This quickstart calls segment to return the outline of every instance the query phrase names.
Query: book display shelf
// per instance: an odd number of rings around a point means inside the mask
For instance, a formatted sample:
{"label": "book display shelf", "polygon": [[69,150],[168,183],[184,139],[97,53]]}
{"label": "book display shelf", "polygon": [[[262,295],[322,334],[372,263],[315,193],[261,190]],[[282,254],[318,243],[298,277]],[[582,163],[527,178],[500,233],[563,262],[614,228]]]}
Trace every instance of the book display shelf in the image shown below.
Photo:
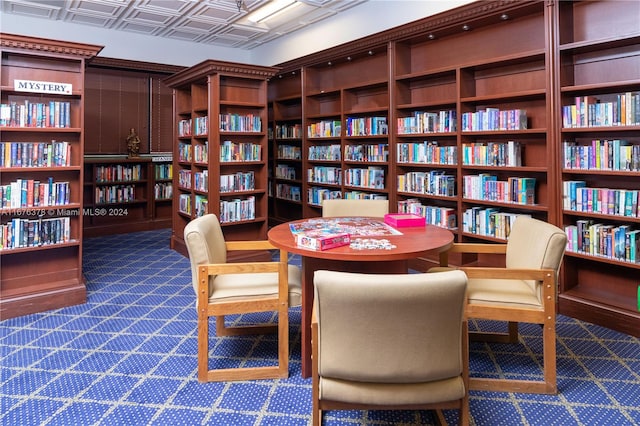
{"label": "book display shelf", "polygon": [[86,290],[82,270],[83,207],[83,159],[84,137],[83,123],[84,93],[84,74],[86,62],[97,55],[103,47],[91,45],[4,34],[0,35],[1,64],[0,73],[0,156],[0,202],[0,311],[2,319],[83,303],[86,299]]}
{"label": "book display shelf", "polygon": [[638,289],[640,285],[640,212],[638,208],[638,193],[640,189],[640,28],[636,19],[640,14],[640,2],[585,2],[558,2],[555,7],[558,36],[559,100],[554,112],[558,120],[559,159],[563,193],[561,224],[567,232],[569,241],[562,274],[559,310],[563,314],[609,326],[637,336],[640,329],[640,313],[638,309]]}
{"label": "book display shelf", "polygon": [[269,216],[270,224],[274,225],[302,217],[303,181],[305,174],[302,167],[303,149],[302,142],[303,138],[302,117],[301,72],[297,70],[285,74],[281,74],[270,80],[268,85],[270,116],[269,127],[270,191]]}
{"label": "book display shelf", "polygon": [[359,55],[354,54],[342,59],[307,66],[304,70],[304,111],[303,166],[305,175],[303,210],[303,217],[320,216],[322,200],[330,198],[389,198],[389,160],[390,156],[389,137],[389,54],[387,44],[369,50]]}
{"label": "book display shelf", "polygon": [[[529,215],[565,228],[570,241],[561,272],[558,307],[561,313],[638,336],[640,325],[637,299],[640,271],[640,215],[638,211],[640,180],[640,34],[635,17],[640,14],[639,2],[596,1],[476,2],[372,37],[282,64],[283,71],[301,68],[303,101],[303,172],[303,218],[321,215],[320,202],[324,197],[347,197],[356,172],[367,177],[370,168],[384,170],[384,187],[356,188],[361,193],[388,196],[391,212],[421,214],[427,222],[450,229],[463,242],[504,242],[508,237],[511,222],[516,215]],[[387,117],[388,135],[352,133],[350,126],[359,118]],[[477,257],[453,259],[458,264],[472,263],[495,264],[496,258],[481,254]],[[389,159],[382,161],[369,155],[369,147],[386,146]],[[417,269],[427,269],[435,261],[427,256],[411,265]]]}
{"label": "book display shelf", "polygon": [[84,156],[84,236],[89,237],[150,230],[170,227],[172,214],[172,173],[171,156],[164,157],[144,155],[137,158],[128,158],[124,156]]}
{"label": "book display shelf", "polygon": [[[266,239],[268,220],[268,136],[267,80],[275,75],[279,68],[255,66],[212,60],[208,60],[177,73],[167,79],[166,83],[174,92],[175,135],[174,154],[174,207],[171,242],[172,248],[186,255],[186,248],[183,237],[184,228],[190,220],[207,213],[213,213],[219,216],[226,240],[255,240]],[[256,255],[249,253],[248,258]]]}

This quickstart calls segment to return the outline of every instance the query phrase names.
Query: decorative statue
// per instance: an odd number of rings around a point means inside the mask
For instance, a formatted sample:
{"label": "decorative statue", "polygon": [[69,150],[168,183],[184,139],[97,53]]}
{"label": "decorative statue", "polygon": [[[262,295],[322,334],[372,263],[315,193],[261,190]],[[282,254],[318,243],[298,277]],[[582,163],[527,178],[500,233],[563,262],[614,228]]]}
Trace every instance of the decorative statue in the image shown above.
{"label": "decorative statue", "polygon": [[134,128],[131,128],[129,134],[126,139],[127,143],[128,153],[128,158],[135,158],[139,157],[140,144],[140,140]]}

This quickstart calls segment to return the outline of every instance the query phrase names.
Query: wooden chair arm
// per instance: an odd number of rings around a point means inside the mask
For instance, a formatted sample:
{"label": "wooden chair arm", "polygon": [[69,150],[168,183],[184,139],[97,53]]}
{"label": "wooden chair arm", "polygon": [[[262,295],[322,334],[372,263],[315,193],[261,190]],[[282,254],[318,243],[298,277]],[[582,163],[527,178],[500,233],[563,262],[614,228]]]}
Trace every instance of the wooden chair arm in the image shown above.
{"label": "wooden chair arm", "polygon": [[235,263],[213,264],[200,265],[199,270],[207,276],[222,274],[235,274],[252,273],[275,272],[279,272],[279,262],[247,262],[243,263]]}
{"label": "wooden chair arm", "polygon": [[480,253],[491,254],[506,254],[507,244],[497,244],[475,243],[453,243],[448,250],[444,251],[439,254],[439,267],[447,267],[449,263],[449,255],[452,253],[471,253],[476,254]]}
{"label": "wooden chair arm", "polygon": [[478,253],[501,254],[505,254],[507,246],[506,244],[497,244],[475,243],[453,243],[447,253]]}
{"label": "wooden chair arm", "polygon": [[456,269],[466,272],[468,278],[479,279],[510,279],[533,280],[543,281],[549,278],[555,279],[555,271],[551,269],[512,269],[493,267],[461,267]]}
{"label": "wooden chair arm", "polygon": [[233,251],[250,250],[271,250],[276,248],[269,241],[265,240],[258,240],[254,241],[227,241],[225,242],[227,250]]}

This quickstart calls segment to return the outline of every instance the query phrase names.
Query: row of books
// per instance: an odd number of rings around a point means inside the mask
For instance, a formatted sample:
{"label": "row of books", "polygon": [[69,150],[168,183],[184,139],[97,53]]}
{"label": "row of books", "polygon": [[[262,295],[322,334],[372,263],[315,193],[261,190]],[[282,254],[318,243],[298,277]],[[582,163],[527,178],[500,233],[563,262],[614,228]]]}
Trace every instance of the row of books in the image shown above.
{"label": "row of books", "polygon": [[279,183],[276,186],[276,198],[289,200],[298,202],[301,201],[301,190],[300,186]]}
{"label": "row of books", "polygon": [[330,145],[321,145],[309,146],[308,155],[308,160],[334,161],[341,161],[341,146],[338,144],[332,144]]}
{"label": "row of books", "polygon": [[20,103],[14,101],[0,104],[0,127],[22,127],[45,128],[71,128],[71,103],[66,101],[32,102],[25,98],[24,102]]}
{"label": "row of books", "polygon": [[95,192],[95,204],[120,203],[131,202],[135,200],[135,185],[115,185],[109,186],[96,187]]}
{"label": "row of books", "polygon": [[191,144],[185,143],[179,143],[178,146],[178,160],[181,162],[191,162],[193,159],[193,148]]}
{"label": "row of books", "polygon": [[285,159],[302,160],[302,151],[300,146],[282,145],[278,145],[277,150],[277,159]]}
{"label": "row of books", "polygon": [[195,197],[195,213],[196,217],[199,217],[204,215],[208,213],[208,200],[207,196],[196,194]]}
{"label": "row of books", "polygon": [[410,172],[403,175],[397,175],[397,188],[399,192],[404,192],[424,194],[444,196],[455,196],[456,188],[455,176],[446,174],[444,171],[434,170],[426,172]]}
{"label": "row of books", "polygon": [[0,185],[0,208],[22,208],[65,205],[70,203],[70,187],[69,182],[57,182],[53,180],[53,177],[49,177],[46,182],[32,179],[18,179],[5,185]]}
{"label": "row of books", "polygon": [[311,124],[307,126],[307,135],[309,138],[332,137],[341,137],[342,125],[340,120],[323,120],[318,122]]}
{"label": "row of books", "polygon": [[197,144],[193,146],[193,157],[195,162],[200,163],[208,163],[208,141],[204,141],[206,142],[203,144]]}
{"label": "row of books", "polygon": [[640,125],[640,92],[626,92],[614,94],[605,94],[597,96],[577,96],[573,98],[574,103],[569,105],[563,105],[562,110],[563,128],[570,128],[594,127],[603,126],[625,126]]}
{"label": "row of books", "polygon": [[522,154],[523,150],[522,146],[519,142],[511,141],[505,142],[484,142],[468,143],[462,144],[462,161],[464,165],[470,165],[518,167],[522,165]]}
{"label": "row of books", "polygon": [[310,187],[307,191],[307,200],[309,204],[317,205],[321,205],[324,199],[342,199],[342,192],[339,190],[333,190],[324,188],[314,187]]}
{"label": "row of books", "polygon": [[37,247],[46,245],[59,244],[69,242],[71,230],[70,217],[57,217],[53,218],[40,218],[36,219],[14,218],[6,223],[0,225],[0,250],[30,247]]}
{"label": "row of books", "polygon": [[564,168],[569,169],[598,170],[629,171],[640,171],[640,144],[632,144],[627,141],[618,139],[610,140],[593,139],[590,144],[579,144],[574,141],[563,141],[563,150]]}
{"label": "row of books", "polygon": [[617,189],[594,187],[587,187],[586,181],[577,180],[563,181],[563,209],[568,210],[631,217],[640,217],[640,210],[639,206],[640,190],[621,189]]}
{"label": "row of books", "polygon": [[196,117],[193,119],[194,129],[193,131],[194,135],[198,136],[207,135],[208,133],[208,119],[207,115],[202,117]]}
{"label": "row of books", "polygon": [[190,119],[181,119],[183,120],[179,120],[177,127],[179,137],[188,137],[192,136],[192,120]]}
{"label": "row of books", "polygon": [[142,165],[138,164],[132,165],[123,165],[119,164],[117,165],[100,165],[95,168],[95,176],[96,182],[107,182],[130,181],[137,181],[141,180],[143,176],[142,171]]}
{"label": "row of books", "polygon": [[178,211],[188,215],[191,215],[192,211],[192,198],[190,194],[180,194],[178,198]]}
{"label": "row of books", "polygon": [[398,163],[411,163],[434,164],[444,164],[453,165],[457,164],[457,146],[453,145],[439,146],[438,141],[423,141],[425,142],[398,143],[396,147],[396,155]]}
{"label": "row of books", "polygon": [[156,183],[154,187],[154,200],[163,200],[172,199],[173,191],[173,187],[172,183],[168,182],[162,182],[160,183]]}
{"label": "row of books", "polygon": [[473,112],[466,112],[461,115],[461,131],[487,131],[510,130],[526,130],[528,125],[527,120],[526,110],[521,109],[501,110],[498,108],[489,107]]}
{"label": "row of books", "polygon": [[627,225],[616,225],[597,223],[591,220],[577,220],[575,225],[568,225],[564,228],[568,238],[567,247],[567,251],[595,256],[599,256],[622,261],[636,263],[640,263],[640,230],[635,230]]}
{"label": "row of books", "polygon": [[[193,173],[194,183],[194,189],[198,191],[208,192],[208,170],[205,169],[201,171]],[[185,188],[190,188],[190,180],[189,182],[189,186],[185,186]],[[187,174],[185,174],[184,177],[187,178]],[[191,176],[191,171],[188,175]]]}
{"label": "row of books", "polygon": [[173,169],[172,164],[168,163],[170,164],[156,164],[154,168],[155,174],[155,179],[158,180],[163,180],[172,179],[173,177]]}
{"label": "row of books", "polygon": [[386,162],[388,159],[388,144],[370,144],[366,145],[345,145],[344,158],[347,161],[381,162]]}
{"label": "row of books", "polygon": [[261,145],[252,143],[237,143],[227,140],[222,143],[220,150],[220,161],[224,162],[245,161],[261,161],[262,148]]}
{"label": "row of books", "polygon": [[275,128],[275,133],[273,136],[278,139],[298,139],[302,138],[302,128],[301,124],[277,124]]}
{"label": "row of books", "polygon": [[283,179],[296,180],[296,168],[292,166],[285,164],[276,164],[275,174],[276,178]]}
{"label": "row of books", "polygon": [[316,183],[330,184],[334,184],[339,185],[342,181],[342,169],[337,167],[319,166],[315,166],[307,170],[307,182]]}
{"label": "row of books", "polygon": [[261,120],[260,116],[252,114],[243,115],[233,113],[219,114],[219,131],[238,132],[261,132],[262,130]]}
{"label": "row of books", "polygon": [[51,142],[0,142],[0,167],[65,167],[71,165],[71,145],[69,142],[52,140]]}
{"label": "row of books", "polygon": [[463,197],[469,199],[533,205],[536,201],[535,192],[536,178],[530,177],[511,177],[504,181],[498,181],[497,176],[486,174],[480,174],[478,175],[469,175],[463,176]]}
{"label": "row of books", "polygon": [[369,117],[347,117],[345,121],[346,136],[360,136],[383,135],[387,135],[388,131],[387,118],[382,116],[373,116]]}
{"label": "row of books", "polygon": [[353,191],[346,191],[342,194],[342,198],[347,199],[356,199],[360,200],[365,199],[387,199],[387,195],[381,194],[351,190]]}
{"label": "row of books", "polygon": [[347,169],[343,171],[345,185],[378,189],[384,189],[384,177],[385,173],[384,169],[377,167],[369,167],[365,169],[355,168]]}
{"label": "row of books", "polygon": [[233,174],[223,175],[220,176],[220,192],[250,191],[255,190],[255,174],[252,170],[248,172],[238,172]]}
{"label": "row of books", "polygon": [[455,132],[457,129],[457,112],[454,110],[444,110],[436,112],[428,112],[416,111],[410,116],[397,118],[398,134],[418,134],[425,133],[448,132]]}
{"label": "row of books", "polygon": [[191,170],[179,170],[179,174],[178,176],[179,182],[179,186],[183,188],[190,189],[192,184],[192,174]]}
{"label": "row of books", "polygon": [[491,208],[473,207],[464,211],[462,215],[462,227],[464,232],[479,235],[492,237],[505,240],[508,239],[513,224],[519,216],[531,216],[527,214],[519,214],[507,212],[502,212],[496,208]]}
{"label": "row of books", "polygon": [[403,213],[419,215],[425,218],[425,222],[428,224],[437,226],[449,229],[453,229],[457,227],[457,216],[455,208],[447,207],[423,205],[419,199],[407,199],[405,200],[399,200],[397,204],[397,209],[398,213]]}
{"label": "row of books", "polygon": [[251,196],[243,199],[221,200],[220,203],[220,219],[221,223],[228,223],[241,221],[254,220],[255,218],[255,197]]}

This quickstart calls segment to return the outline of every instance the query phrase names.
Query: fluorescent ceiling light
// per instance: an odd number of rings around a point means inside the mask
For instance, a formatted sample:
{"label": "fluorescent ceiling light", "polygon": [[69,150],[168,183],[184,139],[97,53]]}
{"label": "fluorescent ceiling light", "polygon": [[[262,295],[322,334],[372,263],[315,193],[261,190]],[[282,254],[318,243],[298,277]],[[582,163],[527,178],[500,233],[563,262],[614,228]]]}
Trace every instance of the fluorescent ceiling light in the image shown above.
{"label": "fluorescent ceiling light", "polygon": [[257,23],[263,22],[274,17],[279,14],[299,5],[299,2],[295,0],[272,0],[263,6],[253,12],[247,16],[247,20]]}

